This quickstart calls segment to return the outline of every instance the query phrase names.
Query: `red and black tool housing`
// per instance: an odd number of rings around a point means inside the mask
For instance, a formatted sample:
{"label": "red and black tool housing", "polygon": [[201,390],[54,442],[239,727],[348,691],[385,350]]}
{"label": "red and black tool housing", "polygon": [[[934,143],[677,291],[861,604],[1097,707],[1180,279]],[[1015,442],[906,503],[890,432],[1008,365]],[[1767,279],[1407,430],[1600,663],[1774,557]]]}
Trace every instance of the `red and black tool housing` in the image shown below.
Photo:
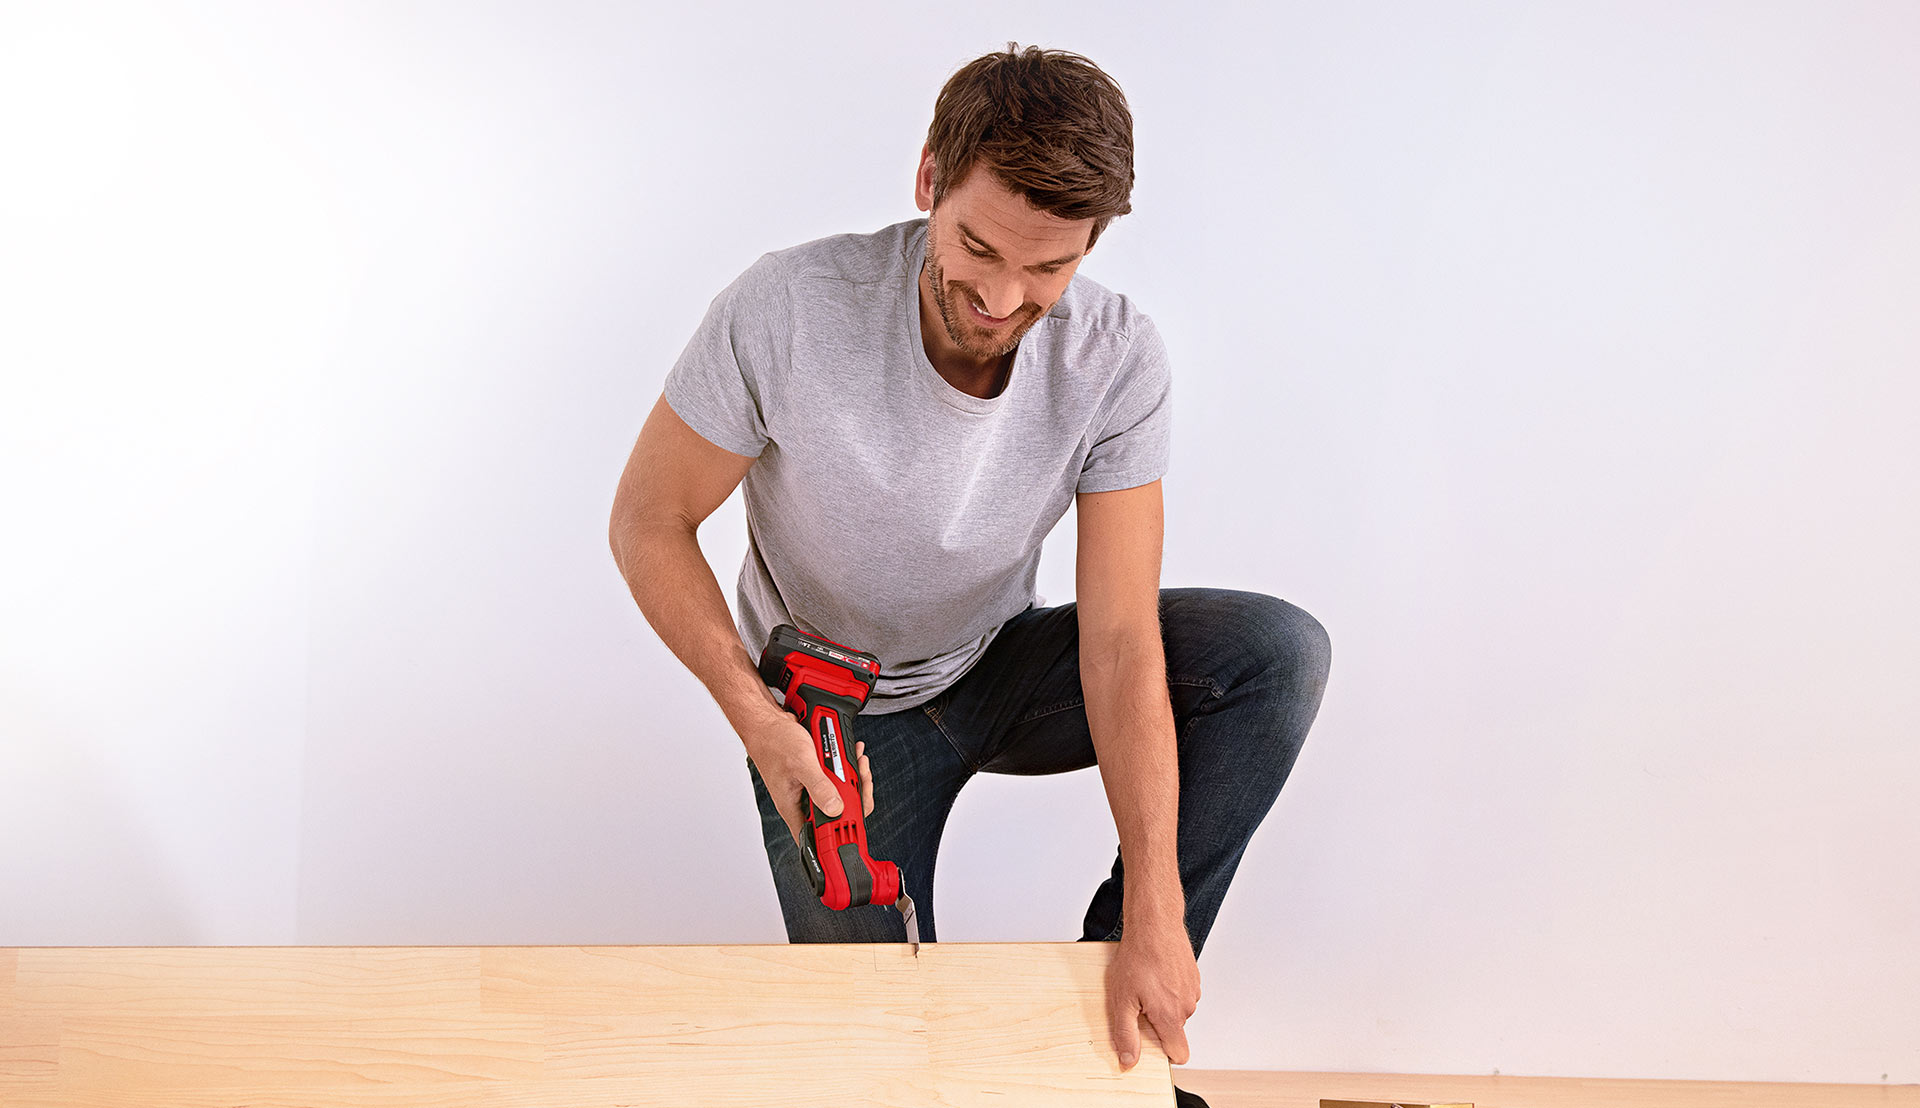
{"label": "red and black tool housing", "polygon": [[903,879],[895,863],[874,860],[868,852],[858,767],[854,752],[853,721],[868,699],[881,667],[877,657],[782,624],[773,629],[758,665],[764,683],[782,692],[784,706],[809,730],[820,764],[841,797],[841,815],[830,817],[807,797],[802,799],[807,823],[802,855],[813,891],[827,907],[838,910],[870,904],[891,906],[898,900]]}

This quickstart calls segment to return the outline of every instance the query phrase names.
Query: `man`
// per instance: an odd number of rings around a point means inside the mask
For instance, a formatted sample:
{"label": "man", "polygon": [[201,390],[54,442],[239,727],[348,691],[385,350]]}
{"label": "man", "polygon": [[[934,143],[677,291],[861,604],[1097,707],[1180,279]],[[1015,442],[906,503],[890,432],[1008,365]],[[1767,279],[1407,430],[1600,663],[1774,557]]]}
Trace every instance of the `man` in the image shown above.
{"label": "man", "polygon": [[[914,187],[925,218],[864,235],[840,235],[764,256],[722,293],[670,374],[622,476],[613,514],[611,545],[638,605],[671,650],[706,684],[744,744],[778,897],[791,941],[902,941],[900,917],[876,906],[833,912],[812,895],[798,854],[803,790],[834,815],[840,805],[803,728],[777,705],[754,665],[771,628],[782,621],[880,657],[883,671],[858,726],[870,853],[902,865],[924,939],[935,939],[934,859],[958,790],[973,773],[1053,774],[1099,764],[1121,842],[1111,875],[1094,894],[1081,938],[1119,941],[1107,986],[1113,1042],[1123,1067],[1134,1065],[1143,1013],[1176,1064],[1189,1059],[1183,1027],[1200,998],[1197,958],[1245,846],[1282,787],[1320,703],[1330,658],[1326,631],[1305,611],[1269,596],[1218,589],[1159,589],[1170,382],[1167,354],[1150,320],[1128,300],[1075,273],[1112,219],[1128,212],[1133,179],[1131,113],[1113,80],[1078,54],[1011,47],[963,66],[941,90]],[[736,628],[696,540],[697,525],[743,481],[749,533]],[[1043,540],[1071,504],[1078,507],[1077,603],[1041,608],[1033,586]]]}

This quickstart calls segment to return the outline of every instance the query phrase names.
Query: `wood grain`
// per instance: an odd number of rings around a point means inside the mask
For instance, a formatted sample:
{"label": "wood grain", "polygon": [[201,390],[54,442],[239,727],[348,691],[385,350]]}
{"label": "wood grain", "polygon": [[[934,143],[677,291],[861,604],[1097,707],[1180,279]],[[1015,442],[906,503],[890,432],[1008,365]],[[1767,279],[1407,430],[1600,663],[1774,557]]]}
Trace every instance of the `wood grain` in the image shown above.
{"label": "wood grain", "polygon": [[621,947],[0,948],[0,1104],[8,1108],[330,1108],[350,1105],[503,1108],[627,1106],[1040,1106],[1166,1106],[1172,1103],[1169,1063],[1143,1020],[1141,1062],[1125,1073],[1114,1062],[1106,1024],[1104,975],[1114,949],[1103,943],[944,943],[923,945],[917,958],[905,944]]}

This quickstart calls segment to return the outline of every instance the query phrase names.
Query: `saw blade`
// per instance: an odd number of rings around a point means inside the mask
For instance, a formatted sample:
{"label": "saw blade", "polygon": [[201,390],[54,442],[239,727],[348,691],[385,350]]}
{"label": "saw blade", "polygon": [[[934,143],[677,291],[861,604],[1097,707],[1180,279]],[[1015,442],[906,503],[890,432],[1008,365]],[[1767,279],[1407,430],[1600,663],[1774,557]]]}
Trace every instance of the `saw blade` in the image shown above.
{"label": "saw blade", "polygon": [[906,941],[912,945],[913,953],[917,958],[920,942],[914,904],[910,896],[902,892],[898,897],[895,906],[902,914],[904,922]]}

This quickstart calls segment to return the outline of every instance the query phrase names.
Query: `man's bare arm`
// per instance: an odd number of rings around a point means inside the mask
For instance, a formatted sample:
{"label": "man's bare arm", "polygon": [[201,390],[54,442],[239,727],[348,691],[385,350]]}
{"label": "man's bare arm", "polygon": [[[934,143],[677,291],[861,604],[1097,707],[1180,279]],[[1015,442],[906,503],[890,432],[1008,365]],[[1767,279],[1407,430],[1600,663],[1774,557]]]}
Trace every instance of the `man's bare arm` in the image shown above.
{"label": "man's bare arm", "polygon": [[756,459],[726,451],[693,432],[661,396],[648,417],[620,479],[610,521],[610,544],[617,564],[645,618],[676,657],[706,686],[737,733],[744,737],[786,717],[757,673],[757,662],[744,649],[718,583],[697,541],[697,528],[736,488]]}
{"label": "man's bare arm", "polygon": [[1167,682],[1159,616],[1159,582],[1163,529],[1162,487],[1158,481],[1136,488],[1080,495],[1076,591],[1082,683],[1090,732],[1120,838],[1125,870],[1121,942],[1108,973],[1108,1012],[1113,1043],[1124,1069],[1139,1057],[1138,1017],[1144,1015],[1156,1030],[1171,1062],[1184,1065],[1191,1056],[1183,1027],[1200,999],[1200,976],[1185,924],[1184,892],[1178,868],[1177,827],[1179,802],[1178,747]]}
{"label": "man's bare arm", "polygon": [[1126,864],[1123,916],[1131,928],[1163,927],[1184,933],[1184,896],[1177,863],[1178,762],[1159,620],[1159,584],[1163,531],[1162,485],[1157,481],[1137,488],[1079,495],[1076,583],[1081,679],[1089,728]]}
{"label": "man's bare arm", "polygon": [[[739,737],[797,845],[803,840],[805,820],[803,794],[832,816],[842,810],[838,793],[822,766],[807,729],[781,707],[758,673],[757,661],[742,645],[717,581],[697,542],[697,528],[741,481],[755,460],[713,445],[685,424],[662,397],[649,415],[620,480],[610,523],[610,544],[617,563],[645,617],[676,657],[705,684]],[[872,812],[874,783],[863,751],[858,751],[864,808]]]}

